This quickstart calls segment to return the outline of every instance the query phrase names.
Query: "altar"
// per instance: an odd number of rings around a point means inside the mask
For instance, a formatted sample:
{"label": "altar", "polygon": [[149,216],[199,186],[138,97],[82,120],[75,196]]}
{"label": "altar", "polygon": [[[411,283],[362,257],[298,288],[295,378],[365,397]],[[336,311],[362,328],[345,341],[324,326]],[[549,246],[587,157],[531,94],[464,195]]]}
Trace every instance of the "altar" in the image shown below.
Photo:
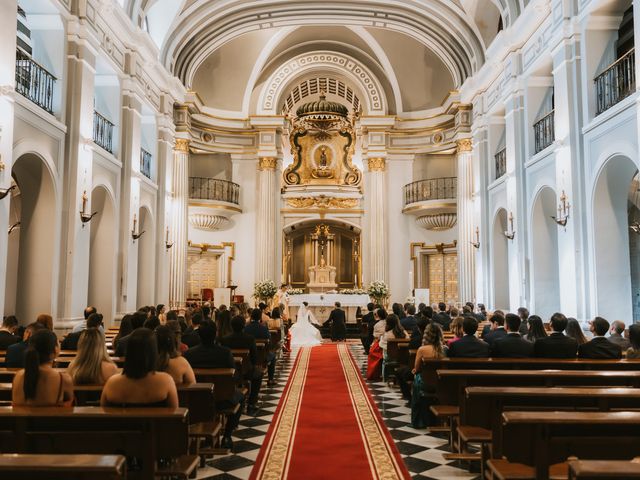
{"label": "altar", "polygon": [[366,308],[367,304],[371,301],[368,295],[364,294],[358,295],[353,295],[334,293],[318,294],[320,293],[308,293],[310,294],[292,295],[289,298],[289,305],[290,317],[294,322],[297,317],[297,312],[299,307],[303,302],[307,302],[310,309],[319,323],[323,324],[328,318],[334,307],[335,302],[341,302],[341,308],[345,311],[347,323],[356,323],[356,311],[359,306],[364,314],[367,312]]}

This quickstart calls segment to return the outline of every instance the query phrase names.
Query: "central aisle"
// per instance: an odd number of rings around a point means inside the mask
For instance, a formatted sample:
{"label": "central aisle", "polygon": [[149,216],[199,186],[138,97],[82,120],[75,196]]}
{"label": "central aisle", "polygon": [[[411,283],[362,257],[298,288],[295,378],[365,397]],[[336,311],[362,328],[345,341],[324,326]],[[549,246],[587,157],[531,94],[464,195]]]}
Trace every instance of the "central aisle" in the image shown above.
{"label": "central aisle", "polygon": [[334,478],[375,479],[408,479],[410,476],[382,419],[371,397],[346,344],[326,344],[311,348],[302,348],[299,352],[295,364],[252,472],[250,479],[330,479]]}

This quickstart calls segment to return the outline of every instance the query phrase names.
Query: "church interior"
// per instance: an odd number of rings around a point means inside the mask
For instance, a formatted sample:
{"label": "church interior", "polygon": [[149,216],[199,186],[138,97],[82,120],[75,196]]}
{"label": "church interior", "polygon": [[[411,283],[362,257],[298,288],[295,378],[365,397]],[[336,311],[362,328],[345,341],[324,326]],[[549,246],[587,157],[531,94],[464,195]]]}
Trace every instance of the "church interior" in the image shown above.
{"label": "church interior", "polygon": [[23,479],[359,479],[516,480],[640,478],[640,92],[636,81],[634,0],[0,0],[0,225],[8,232],[0,234],[0,478]]}

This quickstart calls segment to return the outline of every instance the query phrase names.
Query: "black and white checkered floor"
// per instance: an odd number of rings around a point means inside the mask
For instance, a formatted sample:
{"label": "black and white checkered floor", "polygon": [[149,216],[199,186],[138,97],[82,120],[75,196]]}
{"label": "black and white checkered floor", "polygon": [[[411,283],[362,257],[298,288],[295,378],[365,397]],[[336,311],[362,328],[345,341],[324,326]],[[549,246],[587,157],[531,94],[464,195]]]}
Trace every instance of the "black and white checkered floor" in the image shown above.
{"label": "black and white checkered floor", "polygon": [[[461,480],[474,480],[480,478],[477,473],[470,473],[455,462],[445,461],[441,453],[449,451],[445,435],[427,435],[424,430],[417,430],[410,427],[410,411],[397,388],[390,387],[382,382],[368,384],[376,403],[413,479]],[[234,443],[233,454],[208,460],[206,467],[198,470],[198,480],[232,480],[248,478],[274,414],[281,395],[289,376],[296,355],[295,351],[288,355],[283,355],[278,367],[277,384],[273,387],[263,387],[261,394],[261,407],[255,416],[242,416],[240,424],[233,437]],[[356,361],[361,367],[366,373],[366,356],[359,342],[350,341],[350,347]]]}

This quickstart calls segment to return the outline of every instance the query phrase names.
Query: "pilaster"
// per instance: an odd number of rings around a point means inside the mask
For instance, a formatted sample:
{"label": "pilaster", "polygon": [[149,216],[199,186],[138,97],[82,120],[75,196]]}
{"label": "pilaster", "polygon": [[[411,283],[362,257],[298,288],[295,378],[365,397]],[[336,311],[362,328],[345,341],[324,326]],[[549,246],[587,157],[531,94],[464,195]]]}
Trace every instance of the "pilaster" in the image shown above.
{"label": "pilaster", "polygon": [[171,225],[170,229],[173,233],[173,246],[170,251],[169,300],[169,308],[177,308],[184,305],[186,297],[187,254],[188,240],[188,202],[189,148],[189,140],[185,138],[176,138],[173,154],[172,183],[172,196]]}
{"label": "pilaster", "polygon": [[364,258],[368,260],[368,277],[364,277],[367,283],[375,281],[387,281],[387,237],[388,233],[386,212],[387,204],[386,171],[386,157],[371,157],[366,159],[367,174],[367,188],[365,192],[366,212],[367,219],[365,223],[368,227],[366,231],[368,252],[364,252]]}
{"label": "pilaster", "polygon": [[458,286],[459,298],[460,302],[475,301],[476,296],[475,289],[475,249],[472,244],[475,235],[474,230],[474,209],[473,205],[474,185],[472,140],[468,138],[457,140],[457,217],[458,239]]}

